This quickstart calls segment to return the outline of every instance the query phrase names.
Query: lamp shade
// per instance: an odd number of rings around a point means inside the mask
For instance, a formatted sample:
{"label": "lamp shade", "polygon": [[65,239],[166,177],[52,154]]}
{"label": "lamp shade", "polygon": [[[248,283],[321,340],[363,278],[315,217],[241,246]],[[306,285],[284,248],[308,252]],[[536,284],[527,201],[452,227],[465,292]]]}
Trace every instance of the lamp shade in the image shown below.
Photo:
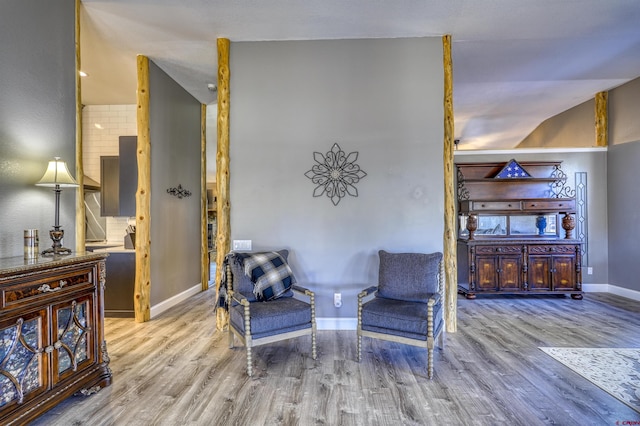
{"label": "lamp shade", "polygon": [[54,187],[58,186],[61,187],[75,187],[79,186],[75,180],[71,175],[65,161],[61,160],[60,157],[54,157],[54,160],[50,161],[46,170],[42,178],[36,184],[37,186]]}

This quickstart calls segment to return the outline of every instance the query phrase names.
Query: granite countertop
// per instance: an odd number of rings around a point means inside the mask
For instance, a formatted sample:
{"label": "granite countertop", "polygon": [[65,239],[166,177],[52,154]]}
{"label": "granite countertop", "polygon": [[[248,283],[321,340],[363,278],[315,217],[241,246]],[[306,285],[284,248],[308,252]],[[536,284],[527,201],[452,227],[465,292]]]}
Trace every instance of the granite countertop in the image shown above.
{"label": "granite countertop", "polygon": [[92,253],[90,252],[76,253],[75,252],[68,255],[46,256],[41,255],[35,258],[26,259],[22,256],[4,258],[0,258],[0,276],[7,274],[11,274],[55,266],[61,266],[70,263],[86,260],[93,260],[107,257],[109,253]]}

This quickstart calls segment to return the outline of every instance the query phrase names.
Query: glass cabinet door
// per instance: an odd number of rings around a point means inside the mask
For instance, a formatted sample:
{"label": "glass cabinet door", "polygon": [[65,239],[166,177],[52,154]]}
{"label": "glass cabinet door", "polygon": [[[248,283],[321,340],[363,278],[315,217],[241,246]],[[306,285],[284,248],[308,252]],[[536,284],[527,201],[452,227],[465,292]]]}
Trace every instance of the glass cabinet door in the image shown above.
{"label": "glass cabinet door", "polygon": [[92,330],[95,326],[93,316],[93,300],[90,294],[78,299],[53,306],[52,312],[53,348],[53,376],[54,384],[71,375],[75,372],[93,364],[95,357],[95,353]]}
{"label": "glass cabinet door", "polygon": [[46,310],[41,310],[0,322],[0,410],[15,404],[21,404],[47,390],[48,385],[46,380],[47,374],[48,357],[44,354],[44,347],[46,343],[46,338],[43,334],[46,327]]}

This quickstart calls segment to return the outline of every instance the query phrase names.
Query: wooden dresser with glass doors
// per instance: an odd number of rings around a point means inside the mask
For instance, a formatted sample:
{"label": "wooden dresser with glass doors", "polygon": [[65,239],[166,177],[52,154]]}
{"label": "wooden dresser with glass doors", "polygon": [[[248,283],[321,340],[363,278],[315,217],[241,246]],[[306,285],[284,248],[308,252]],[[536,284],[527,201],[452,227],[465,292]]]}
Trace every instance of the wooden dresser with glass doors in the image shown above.
{"label": "wooden dresser with glass doors", "polygon": [[567,294],[576,299],[582,299],[581,251],[582,243],[572,237],[575,224],[576,201],[575,192],[566,185],[566,176],[561,169],[561,162],[519,162],[512,160],[508,162],[468,163],[456,163],[459,224],[457,251],[458,287],[460,293],[471,299],[480,294]]}
{"label": "wooden dresser with glass doors", "polygon": [[26,424],[67,397],[77,393],[88,395],[111,384],[111,373],[104,335],[103,318],[103,295],[105,284],[105,259],[107,254],[86,254],[26,259],[18,257],[0,259],[0,425]]}

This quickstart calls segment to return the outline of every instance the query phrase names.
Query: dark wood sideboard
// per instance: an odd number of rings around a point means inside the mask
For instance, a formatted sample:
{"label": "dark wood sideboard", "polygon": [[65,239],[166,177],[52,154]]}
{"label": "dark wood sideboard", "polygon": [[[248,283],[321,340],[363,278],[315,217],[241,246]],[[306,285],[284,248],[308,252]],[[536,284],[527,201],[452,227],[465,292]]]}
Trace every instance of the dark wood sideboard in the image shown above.
{"label": "dark wood sideboard", "polygon": [[111,384],[111,373],[104,335],[103,295],[106,278],[105,260],[108,255],[100,252],[31,259],[17,257],[0,259],[0,425],[26,424],[70,395],[78,393],[88,395]]}
{"label": "dark wood sideboard", "polygon": [[[576,210],[575,192],[566,185],[566,176],[561,169],[561,162],[495,162],[489,163],[457,163],[458,212],[460,216],[457,255],[459,292],[470,299],[480,294],[568,294],[577,299],[582,299],[581,249],[583,244],[571,236],[576,223],[573,216]],[[527,177],[498,177],[508,165],[522,166],[526,173]]]}

